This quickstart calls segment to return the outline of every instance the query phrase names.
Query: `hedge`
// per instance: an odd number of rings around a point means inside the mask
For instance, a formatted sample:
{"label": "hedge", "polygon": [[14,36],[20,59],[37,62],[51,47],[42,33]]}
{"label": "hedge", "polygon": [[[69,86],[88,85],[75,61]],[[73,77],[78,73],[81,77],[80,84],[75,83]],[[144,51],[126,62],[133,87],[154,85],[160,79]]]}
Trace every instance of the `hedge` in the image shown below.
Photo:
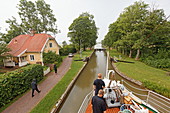
{"label": "hedge", "polygon": [[26,67],[23,67],[14,71],[8,72],[0,76],[0,108],[6,104],[7,104],[11,101],[17,96],[25,92],[31,87],[31,83],[34,78],[38,81],[36,82],[38,82],[43,79],[43,68],[42,66],[37,64],[33,64]]}
{"label": "hedge", "polygon": [[156,92],[169,98],[170,98],[170,90],[168,88],[161,86],[163,85],[157,84],[155,83],[147,80],[143,80],[142,82],[145,87]]}

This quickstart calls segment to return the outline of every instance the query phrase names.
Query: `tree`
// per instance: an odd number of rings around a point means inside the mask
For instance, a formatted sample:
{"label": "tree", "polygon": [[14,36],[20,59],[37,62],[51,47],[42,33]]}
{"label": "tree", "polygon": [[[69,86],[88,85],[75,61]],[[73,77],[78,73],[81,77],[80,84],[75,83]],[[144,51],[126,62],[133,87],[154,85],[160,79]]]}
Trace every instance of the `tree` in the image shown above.
{"label": "tree", "polygon": [[7,52],[11,51],[9,50],[11,49],[7,48],[7,45],[3,43],[0,43],[0,61],[7,57],[8,56]]}
{"label": "tree", "polygon": [[46,4],[44,0],[39,0],[34,3],[31,1],[24,0],[20,0],[20,2],[17,7],[19,11],[18,12],[21,22],[22,23],[18,23],[15,17],[12,17],[12,19],[9,19],[5,22],[9,24],[9,29],[5,30],[8,32],[6,33],[4,33],[2,38],[7,44],[13,38],[21,34],[26,34],[30,33],[30,30],[34,30],[38,33],[46,32],[44,33],[50,32],[54,34],[58,33],[57,32],[57,28],[56,21],[57,21],[54,15],[52,9],[51,11],[50,5]]}
{"label": "tree", "polygon": [[160,49],[162,49],[162,47],[167,48],[168,48],[169,32],[168,28],[169,29],[167,20],[165,20],[165,15],[163,10],[162,9],[158,9],[150,8],[153,10],[149,10],[149,6],[149,5],[144,3],[143,1],[138,1],[140,2],[136,2],[132,5],[131,5],[124,9],[123,13],[121,13],[118,19],[113,23],[109,26],[109,31],[105,37],[103,43],[109,47],[113,46],[113,45],[124,53],[129,53],[129,57],[132,57],[132,51],[136,51],[136,60],[138,60],[141,52],[141,54],[146,54],[143,52],[148,51],[148,50],[152,52],[152,54],[157,54]]}
{"label": "tree", "polygon": [[44,33],[51,32],[55,34],[57,33],[57,27],[56,23],[57,19],[56,20],[54,13],[53,15],[53,10],[51,10],[50,5],[45,3],[45,1],[43,0],[38,0],[36,3],[37,10],[40,18],[39,17],[40,22],[40,26],[38,26],[42,29],[40,30],[46,32]]}
{"label": "tree", "polygon": [[62,42],[63,47],[67,45],[67,42],[65,41]]}
{"label": "tree", "polygon": [[43,62],[46,64],[52,64],[56,62],[57,62],[57,64],[61,62],[62,62],[62,57],[56,54],[55,52],[50,51],[47,53],[44,52],[43,55]]}
{"label": "tree", "polygon": [[77,18],[76,18],[70,26],[69,29],[68,37],[69,37],[72,39],[70,40],[73,44],[78,45],[78,50],[83,47],[85,51],[86,46],[87,47],[91,47],[95,45],[96,44],[97,34],[97,28],[95,24],[95,21],[93,20],[94,16],[89,14],[90,13],[83,13]]}
{"label": "tree", "polygon": [[19,35],[24,33],[22,29],[18,23],[17,22],[16,18],[14,17],[12,17],[12,19],[5,20],[7,21],[5,22],[9,24],[9,29],[6,29],[7,33],[2,33],[2,40],[7,43],[9,43],[12,39],[13,38]]}
{"label": "tree", "polygon": [[24,33],[28,33],[30,29],[32,29],[38,32],[40,32],[39,28],[40,22],[39,18],[38,17],[38,12],[36,8],[36,5],[31,1],[24,0],[20,0],[20,4],[18,4],[17,8],[19,9],[18,13],[20,17],[21,21],[20,27],[21,27]]}

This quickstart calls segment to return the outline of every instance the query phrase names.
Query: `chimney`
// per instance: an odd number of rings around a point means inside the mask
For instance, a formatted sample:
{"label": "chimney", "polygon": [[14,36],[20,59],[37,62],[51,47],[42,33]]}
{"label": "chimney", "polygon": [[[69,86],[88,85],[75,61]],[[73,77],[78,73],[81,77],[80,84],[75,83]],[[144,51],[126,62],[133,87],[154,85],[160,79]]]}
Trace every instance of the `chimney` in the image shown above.
{"label": "chimney", "polygon": [[35,32],[36,34],[35,30],[31,29],[30,32],[30,36],[34,36]]}
{"label": "chimney", "polygon": [[14,42],[15,45],[17,43],[17,39],[15,39]]}

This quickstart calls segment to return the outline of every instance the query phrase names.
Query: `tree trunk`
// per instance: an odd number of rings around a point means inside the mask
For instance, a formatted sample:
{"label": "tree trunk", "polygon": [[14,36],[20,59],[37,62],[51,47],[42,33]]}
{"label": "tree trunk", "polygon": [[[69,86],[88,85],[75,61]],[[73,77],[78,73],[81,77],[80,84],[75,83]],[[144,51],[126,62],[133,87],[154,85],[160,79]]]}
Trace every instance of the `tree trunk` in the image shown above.
{"label": "tree trunk", "polygon": [[85,52],[86,50],[86,48],[84,44],[83,49]]}
{"label": "tree trunk", "polygon": [[123,48],[122,52],[125,56],[125,50]]}
{"label": "tree trunk", "polygon": [[140,50],[139,48],[137,51],[137,52],[135,60],[139,60]]}
{"label": "tree trunk", "polygon": [[132,49],[130,49],[129,57],[132,58]]}
{"label": "tree trunk", "polygon": [[80,54],[80,50],[81,49],[80,45],[81,47],[80,42],[79,40],[79,46],[78,50]]}

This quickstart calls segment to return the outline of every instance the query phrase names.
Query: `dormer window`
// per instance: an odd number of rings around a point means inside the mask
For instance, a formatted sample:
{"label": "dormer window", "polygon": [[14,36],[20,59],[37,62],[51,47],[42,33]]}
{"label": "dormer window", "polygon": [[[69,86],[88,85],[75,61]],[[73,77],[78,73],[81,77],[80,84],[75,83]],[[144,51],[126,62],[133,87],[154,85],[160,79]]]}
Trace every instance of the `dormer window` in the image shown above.
{"label": "dormer window", "polygon": [[49,43],[49,47],[52,48],[52,43]]}
{"label": "dormer window", "polygon": [[17,39],[15,39],[14,44],[17,43]]}

